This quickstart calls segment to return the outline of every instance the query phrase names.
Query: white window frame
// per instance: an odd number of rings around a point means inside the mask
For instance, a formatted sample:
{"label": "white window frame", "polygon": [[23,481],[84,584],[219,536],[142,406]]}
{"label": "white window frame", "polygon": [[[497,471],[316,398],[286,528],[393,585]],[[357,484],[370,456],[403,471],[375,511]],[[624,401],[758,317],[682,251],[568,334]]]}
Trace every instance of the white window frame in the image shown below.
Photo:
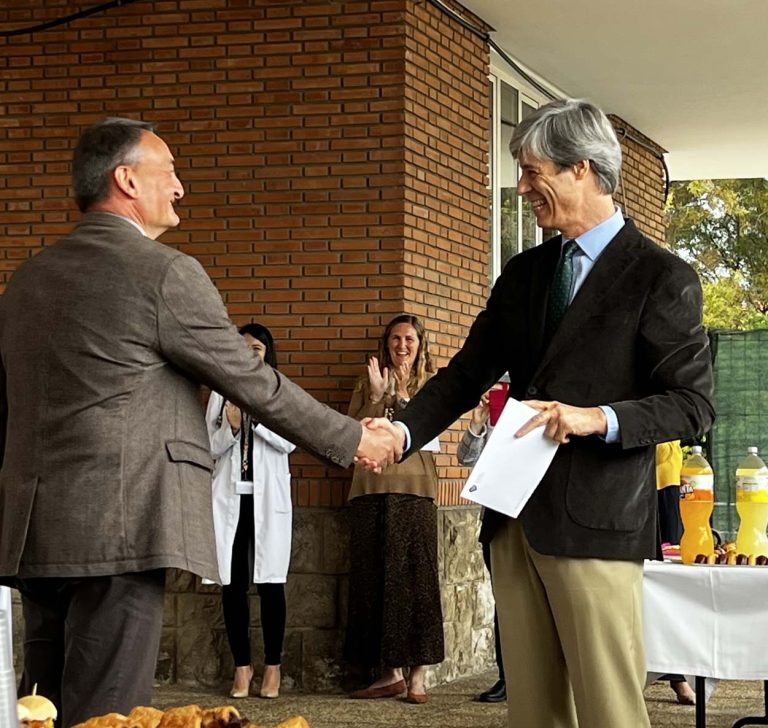
{"label": "white window frame", "polygon": [[[524,103],[536,109],[550,100],[543,94],[537,91],[518,74],[497,54],[492,53],[489,81],[493,88],[491,142],[491,149],[489,155],[489,177],[491,208],[491,248],[489,277],[492,284],[501,272],[501,191],[499,182],[501,154],[501,82],[507,83],[518,91],[518,119],[522,118],[522,107]],[[517,199],[517,252],[522,252],[523,232],[522,198]],[[536,228],[536,245],[542,243],[542,229]]]}

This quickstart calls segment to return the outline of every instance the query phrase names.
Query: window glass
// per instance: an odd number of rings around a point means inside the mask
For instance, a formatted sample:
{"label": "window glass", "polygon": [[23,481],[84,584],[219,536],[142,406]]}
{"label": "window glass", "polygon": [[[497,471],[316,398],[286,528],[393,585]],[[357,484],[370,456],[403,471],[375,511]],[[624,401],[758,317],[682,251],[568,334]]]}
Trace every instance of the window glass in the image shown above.
{"label": "window glass", "polygon": [[495,235],[494,216],[494,204],[495,146],[494,128],[495,116],[495,84],[492,78],[489,82],[489,115],[488,113],[490,147],[489,154],[488,189],[488,205],[491,222],[489,226],[490,243],[488,251],[488,271],[492,283],[493,279],[492,271],[494,270],[494,241]]}
{"label": "window glass", "polygon": [[518,215],[518,197],[516,191],[518,172],[516,161],[509,151],[509,143],[518,121],[519,98],[517,89],[502,80],[500,86],[501,100],[499,118],[499,153],[500,225],[500,271],[511,257],[519,252]]}
{"label": "window glass", "polygon": [[545,99],[537,99],[514,78],[495,68],[491,75],[489,93],[491,130],[490,128],[489,181],[490,187],[491,243],[489,273],[490,281],[494,281],[510,258],[523,250],[533,247],[541,242],[542,234],[538,227],[530,204],[517,195],[518,165],[509,150],[509,142],[519,121],[537,108]]}
{"label": "window glass", "polygon": [[[522,219],[521,242],[521,248],[525,250],[536,246],[540,239],[534,213],[532,207],[528,201],[523,198],[521,201],[521,215]],[[535,110],[535,107],[522,100],[521,119],[526,118],[529,114]]]}

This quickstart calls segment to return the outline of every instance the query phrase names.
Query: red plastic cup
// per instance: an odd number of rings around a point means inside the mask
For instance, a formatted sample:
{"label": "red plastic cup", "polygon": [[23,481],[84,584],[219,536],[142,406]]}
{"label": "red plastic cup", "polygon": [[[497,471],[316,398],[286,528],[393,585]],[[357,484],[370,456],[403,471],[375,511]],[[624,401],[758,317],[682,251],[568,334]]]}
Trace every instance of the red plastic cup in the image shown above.
{"label": "red plastic cup", "polygon": [[509,383],[503,383],[498,387],[490,390],[489,395],[489,421],[491,426],[495,426],[504,407],[508,398]]}

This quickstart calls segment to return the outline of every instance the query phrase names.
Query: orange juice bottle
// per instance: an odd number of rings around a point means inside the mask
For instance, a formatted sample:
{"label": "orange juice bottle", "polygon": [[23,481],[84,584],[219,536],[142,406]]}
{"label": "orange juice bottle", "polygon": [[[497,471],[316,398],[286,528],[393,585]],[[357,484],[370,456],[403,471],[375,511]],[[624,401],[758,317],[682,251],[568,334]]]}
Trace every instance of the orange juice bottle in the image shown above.
{"label": "orange juice bottle", "polygon": [[714,553],[714,542],[710,524],[710,519],[714,506],[713,470],[702,454],[702,447],[693,445],[690,456],[683,463],[680,480],[680,513],[684,528],[680,544],[681,560],[686,564],[693,563],[698,554],[710,555]]}
{"label": "orange juice bottle", "polygon": [[760,555],[768,556],[768,538],[765,533],[768,522],[768,468],[759,456],[757,447],[749,447],[746,456],[739,462],[736,472],[736,505],[740,520],[736,543],[737,553]]}

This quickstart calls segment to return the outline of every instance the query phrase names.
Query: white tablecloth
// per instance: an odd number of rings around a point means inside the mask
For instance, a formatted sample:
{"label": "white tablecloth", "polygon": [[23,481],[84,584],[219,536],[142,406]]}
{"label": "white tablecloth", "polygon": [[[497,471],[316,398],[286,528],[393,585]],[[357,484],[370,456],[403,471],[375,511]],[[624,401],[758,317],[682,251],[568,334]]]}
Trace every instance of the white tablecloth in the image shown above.
{"label": "white tablecloth", "polygon": [[648,672],[673,673],[730,679],[768,679],[768,567],[706,566],[647,561],[644,570],[644,625],[647,666]]}
{"label": "white tablecloth", "polygon": [[16,706],[16,678],[13,668],[11,620],[11,606],[10,589],[0,586],[0,726],[9,726],[18,725]]}
{"label": "white tablecloth", "polygon": [[0,611],[6,615],[4,635],[0,635],[0,640],[7,640],[8,644],[12,644],[12,617],[11,596],[11,592],[10,588],[0,586]]}

